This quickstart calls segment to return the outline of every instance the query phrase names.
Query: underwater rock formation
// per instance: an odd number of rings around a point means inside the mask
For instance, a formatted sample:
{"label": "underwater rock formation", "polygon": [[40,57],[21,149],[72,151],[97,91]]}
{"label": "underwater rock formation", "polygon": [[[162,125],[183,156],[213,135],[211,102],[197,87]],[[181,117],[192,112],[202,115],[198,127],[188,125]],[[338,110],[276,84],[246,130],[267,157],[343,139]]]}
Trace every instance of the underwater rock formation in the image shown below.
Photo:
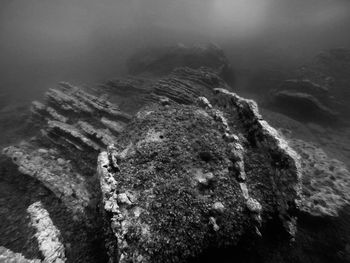
{"label": "underwater rock formation", "polygon": [[185,262],[199,256],[207,249],[214,247],[220,248],[235,245],[243,235],[252,235],[252,240],[261,235],[260,230],[264,228],[268,222],[277,216],[286,231],[293,236],[296,230],[294,214],[299,196],[299,167],[296,155],[278,135],[275,130],[262,120],[253,101],[245,100],[223,89],[217,89],[212,96],[213,106],[205,97],[200,97],[198,103],[202,107],[180,105],[174,102],[147,107],[137,114],[124,133],[107,151],[100,154],[98,164],[98,172],[101,184],[106,220],[110,235],[107,245],[112,262]]}
{"label": "underwater rock formation", "polygon": [[212,44],[205,46],[190,46],[188,47],[181,44],[176,45],[178,46],[158,48],[150,48],[142,50],[131,57],[128,62],[128,69],[130,74],[135,75],[144,75],[148,76],[153,75],[157,77],[168,74],[177,68],[186,67],[193,69],[197,69],[201,67],[206,67],[212,69],[229,84],[234,84],[234,73],[231,66],[222,49],[217,46]]}
{"label": "underwater rock formation", "polygon": [[[349,178],[350,174],[346,163],[349,164],[348,154],[349,150],[348,130],[335,130],[314,124],[305,125],[279,113],[273,113],[267,110],[263,110],[263,116],[279,130],[284,136],[289,145],[299,154],[300,158],[302,177],[302,200],[298,216],[298,231],[293,246],[282,250],[278,247],[278,253],[288,255],[282,260],[280,257],[276,262],[349,262],[350,256],[349,250],[350,238],[350,225],[348,220],[350,213],[349,197],[350,187]],[[274,262],[270,260],[271,256],[267,256],[267,262]],[[341,161],[334,158],[339,158]]]}
{"label": "underwater rock formation", "polygon": [[169,75],[151,79],[145,79],[130,77],[126,79],[108,81],[100,86],[99,93],[102,97],[105,94],[109,94],[109,98],[114,102],[118,104],[123,111],[135,114],[141,108],[149,103],[158,102],[163,98],[166,98],[181,104],[192,104],[200,96],[212,96],[213,89],[218,88],[230,89],[227,83],[215,73],[215,71],[209,68],[203,67],[196,69],[186,68],[178,68],[172,71]]}
{"label": "underwater rock formation", "polygon": [[338,48],[325,51],[319,54],[310,62],[298,68],[294,74],[293,79],[284,81],[278,88],[274,88],[272,92],[273,97],[270,102],[274,108],[297,119],[311,121],[309,120],[322,122],[329,121],[340,121],[344,123],[348,123],[350,109],[349,105],[350,93],[348,86],[350,79],[350,51],[343,48]]}
{"label": "underwater rock formation", "polygon": [[[41,259],[50,258],[71,262],[95,262],[98,257],[103,263],[105,251],[96,244],[101,244],[101,237],[105,235],[109,261],[114,262],[184,262],[202,257],[207,251],[217,248],[231,248],[243,241],[253,244],[260,239],[264,239],[263,250],[271,244],[269,233],[273,232],[289,244],[289,238],[295,237],[297,246],[310,238],[316,240],[309,227],[305,227],[305,217],[336,220],[345,218],[343,212],[349,201],[348,171],[341,162],[329,159],[322,150],[305,142],[283,137],[262,118],[254,101],[244,99],[229,91],[231,86],[220,75],[226,60],[217,48],[196,49],[177,47],[169,53],[169,49],[158,53],[154,50],[132,59],[131,68],[139,75],[107,82],[95,88],[81,89],[65,83],[47,92],[45,102],[32,102],[32,124],[38,132],[32,138],[3,150],[4,155],[15,164],[23,178],[30,177],[45,190],[51,199],[42,206],[39,197],[26,203],[26,212],[34,218],[30,224],[35,231]],[[294,94],[305,93],[321,101],[329,98],[329,92],[313,82],[298,80],[285,83],[286,90]],[[49,211],[49,204],[59,201],[66,210],[56,207]],[[302,232],[298,235],[296,221],[299,215]],[[3,249],[7,257],[20,257]],[[41,227],[39,222],[44,222],[48,227]],[[326,248],[333,242],[328,238]],[[90,256],[98,250],[97,257]],[[346,247],[338,249],[346,253]]]}
{"label": "underwater rock formation", "polygon": [[331,97],[327,88],[316,84],[308,80],[297,80],[296,79],[284,81],[283,84],[278,89],[273,91],[270,103],[273,107],[297,119],[309,121],[309,120],[316,121],[327,121],[336,122],[338,119],[338,114],[332,107],[333,102]]}
{"label": "underwater rock formation", "polygon": [[39,263],[42,261],[38,259],[32,260],[26,259],[24,256],[19,253],[15,253],[12,251],[2,246],[0,246],[0,262],[5,263]]}
{"label": "underwater rock formation", "polygon": [[46,105],[39,102],[33,102],[32,109],[33,120],[40,129],[40,134],[28,141],[15,146],[11,146],[3,150],[4,154],[13,160],[18,166],[21,173],[31,176],[39,180],[59,198],[78,216],[84,214],[84,210],[96,195],[93,186],[95,166],[99,151],[103,149],[113,142],[125,124],[131,117],[127,114],[120,111],[115,105],[76,88],[66,83],[62,83],[59,89],[50,89],[46,95]]}
{"label": "underwater rock formation", "polygon": [[350,174],[345,164],[338,160],[330,158],[322,149],[313,144],[296,139],[291,139],[289,142],[290,146],[300,154],[303,174],[302,176],[303,186],[303,200],[301,210],[314,216],[339,216],[339,214],[346,206],[350,205]]}

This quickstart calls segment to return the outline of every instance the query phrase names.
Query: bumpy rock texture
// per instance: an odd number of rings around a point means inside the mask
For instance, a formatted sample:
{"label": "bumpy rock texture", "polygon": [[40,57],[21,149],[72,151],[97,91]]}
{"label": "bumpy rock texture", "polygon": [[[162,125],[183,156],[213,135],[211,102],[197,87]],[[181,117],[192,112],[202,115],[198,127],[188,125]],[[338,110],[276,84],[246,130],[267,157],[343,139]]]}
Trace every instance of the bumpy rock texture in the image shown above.
{"label": "bumpy rock texture", "polygon": [[[99,224],[99,217],[96,213],[96,206],[99,202],[100,192],[95,174],[98,153],[115,141],[117,136],[130,119],[130,115],[120,111],[116,105],[63,82],[58,88],[49,90],[46,95],[46,103],[33,102],[32,109],[32,123],[40,132],[30,139],[15,146],[8,147],[3,150],[3,154],[12,160],[18,167],[20,173],[40,182],[50,193],[63,202],[65,209],[55,212],[55,221],[59,221],[64,218],[68,224],[62,228],[66,231],[65,239],[65,249],[71,250],[68,254],[71,262],[96,262],[96,258],[103,259],[96,251],[100,247],[93,242],[97,242],[101,231]],[[42,242],[38,241],[38,246],[51,246],[55,237]],[[72,237],[72,231],[77,231],[79,224],[82,231],[77,235]],[[40,250],[44,258],[48,255],[47,249]],[[62,246],[57,253],[65,254]],[[47,233],[48,237],[56,231],[52,231]]]}
{"label": "bumpy rock texture", "polygon": [[316,216],[338,216],[340,211],[350,204],[350,195],[349,191],[350,187],[350,174],[346,166],[340,161],[330,157],[320,148],[313,144],[302,141],[302,140],[293,139],[288,142],[300,155],[303,174],[303,193],[305,196],[302,208],[306,212]]}
{"label": "bumpy rock texture", "polygon": [[108,151],[100,154],[99,158],[98,173],[100,177],[106,218],[110,225],[111,236],[108,244],[110,255],[117,258],[117,262],[185,262],[190,259],[197,257],[207,249],[214,247],[225,247],[235,245],[243,235],[261,235],[260,230],[277,215],[288,233],[295,235],[295,219],[293,215],[299,195],[299,168],[296,155],[267,123],[262,120],[254,103],[243,99],[223,89],[218,89],[212,98],[215,108],[202,96],[198,103],[203,107],[180,105],[168,102],[162,106],[150,106],[138,113],[125,132]]}
{"label": "bumpy rock texture", "polygon": [[[349,262],[350,256],[349,243],[350,245],[350,227],[348,219],[350,214],[349,197],[350,188],[349,179],[349,172],[347,164],[349,164],[349,154],[348,129],[336,131],[330,128],[325,128],[315,124],[304,125],[281,114],[269,112],[265,110],[263,114],[285,137],[291,147],[297,151],[301,157],[300,161],[302,166],[302,193],[303,197],[301,202],[298,223],[298,232],[296,236],[296,241],[292,248],[279,249],[275,255],[279,254],[276,262]],[[288,259],[281,257],[282,252],[289,254]],[[271,254],[266,257],[271,259]],[[333,158],[339,158],[341,161]]]}

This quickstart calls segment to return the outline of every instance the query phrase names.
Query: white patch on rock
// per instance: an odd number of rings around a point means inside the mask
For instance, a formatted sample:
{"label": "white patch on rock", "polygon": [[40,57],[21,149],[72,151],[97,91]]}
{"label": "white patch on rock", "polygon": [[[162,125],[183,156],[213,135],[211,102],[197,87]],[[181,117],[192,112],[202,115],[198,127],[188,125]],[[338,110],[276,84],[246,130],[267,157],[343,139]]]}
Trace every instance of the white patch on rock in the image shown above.
{"label": "white patch on rock", "polygon": [[47,210],[45,209],[40,201],[34,203],[27,208],[27,212],[29,213],[31,221],[31,225],[37,230],[35,236],[38,242],[40,251],[41,251],[44,257],[44,262],[52,262],[57,263],[66,262],[64,246],[60,241],[61,237],[60,231],[56,227],[53,223]]}

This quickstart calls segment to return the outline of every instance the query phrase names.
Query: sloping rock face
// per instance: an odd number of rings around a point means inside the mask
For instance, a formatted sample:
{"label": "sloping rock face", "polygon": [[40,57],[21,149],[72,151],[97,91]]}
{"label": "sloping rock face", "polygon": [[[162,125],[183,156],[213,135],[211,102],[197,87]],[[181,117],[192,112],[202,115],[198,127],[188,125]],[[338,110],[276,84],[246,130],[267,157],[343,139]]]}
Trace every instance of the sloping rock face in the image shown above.
{"label": "sloping rock face", "polygon": [[110,237],[107,243],[112,262],[186,262],[201,255],[206,250],[214,247],[219,248],[235,245],[243,236],[250,236],[251,240],[256,239],[269,221],[278,218],[289,234],[295,235],[295,219],[293,214],[299,198],[299,167],[296,155],[268,124],[261,119],[254,102],[243,99],[223,89],[217,89],[212,96],[213,107],[206,98],[200,97],[198,103],[202,107],[181,105],[169,101],[161,106],[155,105],[147,107],[137,114],[124,133],[108,151],[100,154],[98,164],[98,172],[102,190],[106,222],[110,232]]}
{"label": "sloping rock face", "polygon": [[[39,132],[36,136],[15,146],[8,147],[3,150],[3,154],[16,164],[21,176],[28,176],[37,182],[63,204],[63,208],[52,204],[52,210],[46,216],[59,225],[59,229],[62,233],[64,247],[59,247],[60,255],[67,254],[68,262],[96,262],[103,261],[103,244],[101,240],[102,229],[99,224],[99,217],[96,211],[100,196],[100,191],[95,175],[97,159],[99,152],[115,141],[117,136],[130,119],[130,115],[120,111],[116,105],[70,85],[63,82],[59,88],[49,90],[46,95],[46,103],[33,102],[32,109],[32,120],[33,124]],[[45,248],[41,250],[42,258],[52,257],[51,249],[55,251],[53,237],[39,240],[39,245]],[[55,231],[44,234],[50,237]],[[61,225],[64,220],[66,225]],[[27,205],[31,208],[31,202]],[[10,171],[6,173],[14,173]]]}
{"label": "sloping rock face", "polygon": [[[298,220],[298,230],[295,244],[291,247],[280,249],[275,255],[279,255],[275,261],[271,260],[268,262],[349,262],[350,256],[349,243],[350,245],[350,227],[348,218],[350,213],[349,198],[350,187],[349,178],[350,174],[346,164],[334,158],[339,158],[348,164],[346,134],[348,134],[347,130],[342,134],[315,124],[306,126],[281,114],[271,113],[265,110],[263,116],[268,119],[282,133],[292,148],[300,155],[300,159],[302,176],[302,200]],[[290,256],[282,258],[283,252]],[[265,258],[271,258],[270,254]]]}
{"label": "sloping rock face", "polygon": [[157,76],[157,77],[171,73],[175,68],[186,67],[194,69],[197,69],[201,67],[206,67],[212,69],[226,81],[230,84],[233,84],[234,80],[234,73],[230,64],[224,54],[223,50],[213,44],[205,46],[190,46],[188,47],[181,44],[173,47],[153,48],[142,50],[131,57],[128,63],[128,69],[130,74],[135,75],[144,74]]}
{"label": "sloping rock face", "polygon": [[195,69],[186,67],[182,68],[177,68],[168,75],[160,78],[148,79],[136,78],[134,77],[125,79],[108,81],[100,86],[99,93],[102,96],[109,94],[109,98],[112,97],[111,100],[119,105],[122,110],[134,114],[138,112],[142,107],[150,103],[158,102],[163,98],[167,98],[181,104],[191,104],[200,96],[211,96],[213,89],[218,88],[230,89],[227,83],[215,73],[215,71],[206,67],[202,67]]}
{"label": "sloping rock face", "polygon": [[15,253],[12,251],[4,247],[0,246],[0,262],[7,263],[14,263],[12,262],[19,263],[39,263],[42,261],[38,260],[31,260],[27,259],[22,255],[19,253]]}
{"label": "sloping rock face", "polygon": [[17,146],[12,146],[3,150],[4,154],[10,158],[18,165],[21,173],[34,177],[40,181],[58,197],[64,201],[68,208],[79,216],[84,214],[84,210],[95,197],[91,196],[93,184],[96,159],[99,152],[110,144],[114,142],[117,136],[131,117],[127,114],[120,111],[115,105],[76,88],[64,82],[59,89],[52,89],[46,93],[47,103],[33,102],[32,109],[32,114],[35,119],[41,134],[33,138],[28,142],[24,142]]}

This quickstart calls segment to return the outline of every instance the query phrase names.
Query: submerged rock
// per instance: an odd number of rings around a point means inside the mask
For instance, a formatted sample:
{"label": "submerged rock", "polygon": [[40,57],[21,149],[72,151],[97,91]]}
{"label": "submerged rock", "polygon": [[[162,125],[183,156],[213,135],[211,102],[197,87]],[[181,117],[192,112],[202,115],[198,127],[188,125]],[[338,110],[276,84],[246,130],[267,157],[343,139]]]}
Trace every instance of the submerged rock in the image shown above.
{"label": "submerged rock", "polygon": [[333,110],[320,101],[318,98],[312,95],[306,91],[299,92],[294,90],[282,90],[274,93],[271,102],[274,108],[276,108],[280,111],[285,113],[297,119],[303,120],[322,121],[326,121],[334,123],[338,121],[338,113]]}
{"label": "submerged rock", "polygon": [[344,163],[330,157],[320,148],[313,144],[302,141],[302,140],[293,139],[289,141],[291,146],[300,154],[301,158],[303,188],[302,186],[303,200],[301,210],[313,216],[328,217],[326,216],[336,217],[348,206],[350,205],[350,173]]}
{"label": "submerged rock", "polygon": [[[350,51],[343,48],[337,48],[324,51],[316,56],[308,63],[297,69],[292,80],[286,80],[276,89],[272,92],[273,98],[271,102],[275,107],[275,109],[280,110],[289,115],[297,119],[318,122],[327,122],[336,120],[342,123],[348,123],[350,109],[349,105],[350,93],[348,86],[350,81]],[[310,111],[305,108],[306,105]]]}
{"label": "submerged rock", "polygon": [[193,69],[197,69],[201,67],[206,67],[212,69],[226,81],[230,84],[233,84],[234,80],[234,73],[231,66],[222,49],[213,44],[205,46],[190,46],[188,47],[180,44],[174,47],[152,48],[142,50],[130,58],[128,65],[129,73],[136,75],[142,74],[159,76],[162,75],[167,75],[177,68],[186,67]]}
{"label": "submerged rock", "polygon": [[42,261],[38,259],[33,260],[27,259],[22,255],[19,253],[15,253],[12,251],[2,246],[0,246],[0,262],[5,263],[39,263]]}
{"label": "submerged rock", "polygon": [[[109,236],[107,243],[110,257],[116,262],[186,262],[201,255],[206,250],[214,247],[219,248],[235,245],[244,236],[249,236],[253,240],[260,236],[260,231],[274,218],[282,223],[289,234],[295,235],[295,219],[293,214],[299,198],[299,167],[296,155],[267,123],[262,120],[254,103],[219,88],[212,96],[212,106],[208,101],[204,107],[180,105],[174,102],[166,106],[156,105],[147,107],[138,114],[110,150],[99,155],[98,170],[102,191],[105,217]],[[236,135],[232,141],[226,133]]]}

